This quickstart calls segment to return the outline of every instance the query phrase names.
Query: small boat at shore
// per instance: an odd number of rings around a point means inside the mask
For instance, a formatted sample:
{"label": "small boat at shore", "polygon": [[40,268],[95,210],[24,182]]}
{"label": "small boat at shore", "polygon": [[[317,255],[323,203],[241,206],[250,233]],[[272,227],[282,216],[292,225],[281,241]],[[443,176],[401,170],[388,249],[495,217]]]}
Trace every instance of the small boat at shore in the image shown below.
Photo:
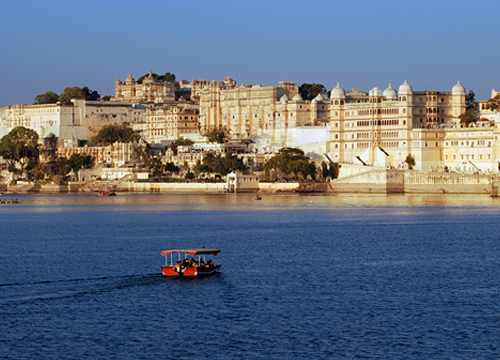
{"label": "small boat at shore", "polygon": [[99,189],[97,195],[100,196],[116,196],[116,193],[114,191],[106,189]]}
{"label": "small boat at shore", "polygon": [[255,198],[255,200],[262,200],[262,196],[260,195],[256,195]]}
{"label": "small boat at shore", "polygon": [[[200,249],[172,250],[167,250],[162,252],[161,255],[165,257],[165,264],[162,268],[162,273],[164,276],[191,277],[198,277],[212,275],[219,272],[221,265],[213,263],[212,259],[206,260],[206,256],[209,255],[217,256],[221,250],[213,249],[208,249],[202,248]],[[177,259],[174,258],[174,254],[177,254]]]}
{"label": "small boat at shore", "polygon": [[0,204],[19,204],[22,202],[17,199],[0,199]]}

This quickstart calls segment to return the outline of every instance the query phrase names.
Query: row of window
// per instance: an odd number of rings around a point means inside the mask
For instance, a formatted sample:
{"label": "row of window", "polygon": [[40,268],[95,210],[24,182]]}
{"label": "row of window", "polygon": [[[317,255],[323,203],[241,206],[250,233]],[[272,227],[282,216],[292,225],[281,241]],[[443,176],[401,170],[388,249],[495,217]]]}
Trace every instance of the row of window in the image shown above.
{"label": "row of window", "polygon": [[[474,147],[475,145],[480,146],[485,146],[486,142],[485,140],[479,140],[475,142],[473,141],[450,141],[449,143],[447,142],[445,143],[447,147],[450,143],[451,146],[467,146]],[[487,146],[490,147],[491,147],[491,141],[488,141]]]}
{"label": "row of window", "polygon": [[[478,159],[475,158],[475,154],[467,155],[469,154],[465,155],[458,155],[459,156],[459,160],[466,160],[470,158],[471,160],[481,160],[486,159],[491,160],[491,154],[479,154],[477,158]],[[453,157],[450,156],[450,159],[457,160],[457,155],[453,155],[451,156]],[[449,156],[447,155],[445,155],[445,160],[449,160]]]}

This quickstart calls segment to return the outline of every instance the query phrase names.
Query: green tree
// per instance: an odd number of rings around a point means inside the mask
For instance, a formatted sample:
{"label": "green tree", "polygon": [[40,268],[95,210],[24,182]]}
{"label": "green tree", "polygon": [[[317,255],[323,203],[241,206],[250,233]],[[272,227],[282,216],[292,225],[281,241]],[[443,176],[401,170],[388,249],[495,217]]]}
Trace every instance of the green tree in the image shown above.
{"label": "green tree", "polygon": [[39,155],[38,135],[36,131],[20,126],[10,131],[7,135],[3,136],[0,142],[0,155],[12,165],[17,162],[21,167],[21,172],[23,171],[26,164],[30,161],[37,162]]}
{"label": "green tree", "polygon": [[475,94],[473,90],[470,90],[468,94],[466,96],[466,110],[459,116],[460,120],[460,123],[463,124],[467,125],[471,123],[475,123],[477,120],[479,116],[480,111],[479,110],[479,103],[475,101]]}
{"label": "green tree", "polygon": [[69,160],[71,168],[75,173],[79,171],[81,168],[88,167],[90,166],[92,162],[92,158],[90,155],[72,154]]}
{"label": "green tree", "polygon": [[100,100],[103,101],[110,101],[111,97],[110,95],[104,95],[106,96],[102,96]]}
{"label": "green tree", "polygon": [[155,156],[149,147],[141,147],[136,149],[136,153],[141,160],[144,167],[154,174],[152,175],[159,180],[164,170],[165,166],[163,165],[162,158],[160,154]]}
{"label": "green tree", "polygon": [[492,112],[496,112],[500,111],[500,92],[493,97],[488,100],[485,104],[484,108],[487,109],[494,111]]}
{"label": "green tree", "polygon": [[227,130],[225,129],[215,129],[203,134],[204,137],[206,137],[208,142],[213,143],[217,143],[221,144],[225,143],[229,136]]}
{"label": "green tree", "polygon": [[56,92],[49,91],[42,94],[35,96],[34,99],[33,103],[34,105],[39,104],[48,104],[57,103],[59,100],[59,96]]}
{"label": "green tree", "polygon": [[283,179],[287,177],[291,174],[293,174],[297,177],[301,176],[304,180],[310,175],[314,180],[316,172],[316,167],[304,154],[303,150],[296,148],[290,148],[286,147],[279,150],[278,154],[269,160],[264,166],[264,174],[266,178],[270,177],[271,172],[274,172],[279,179]]}
{"label": "green tree", "polygon": [[416,164],[416,162],[414,158],[411,154],[408,154],[405,159],[405,164],[406,162],[410,170],[412,170]]}
{"label": "green tree", "polygon": [[85,85],[82,89],[82,91],[84,95],[84,99],[87,100],[94,101],[98,101],[100,98],[100,94],[96,91],[91,90],[86,86]]}
{"label": "green tree", "polygon": [[131,142],[137,139],[137,136],[133,129],[129,127],[125,124],[120,125],[116,124],[110,124],[103,127],[93,139],[94,144],[101,146],[107,146],[116,142],[125,142],[123,143]]}
{"label": "green tree", "polygon": [[304,100],[311,100],[315,98],[318,94],[326,92],[326,88],[321,84],[311,83],[303,83],[299,88],[299,92],[301,96]]}
{"label": "green tree", "polygon": [[49,161],[48,164],[53,175],[60,175],[65,176],[70,172],[72,168],[70,160],[64,157],[60,157],[55,160]]}
{"label": "green tree", "polygon": [[[161,76],[155,73],[151,73],[151,74],[155,80],[168,81],[173,81],[176,79],[175,74],[173,74],[169,72],[168,72],[163,75],[161,75]],[[142,84],[143,80],[150,75],[149,74],[149,73],[138,78],[137,82],[138,84]]]}
{"label": "green tree", "polygon": [[72,87],[66,87],[59,97],[59,101],[64,102],[69,102],[73,99],[96,100],[100,100],[100,94],[96,91],[92,91],[86,86],[81,88],[77,86]]}
{"label": "green tree", "polygon": [[180,170],[180,168],[173,163],[172,162],[168,162],[164,167],[165,171],[170,173],[173,174],[173,173],[178,174]]}
{"label": "green tree", "polygon": [[[204,172],[215,173],[225,176],[232,171],[244,171],[247,167],[243,164],[242,160],[238,158],[236,154],[226,154],[224,157],[220,154],[206,153],[203,159],[203,163],[199,165],[204,167],[199,168],[200,172]],[[195,169],[196,172],[196,166]]]}
{"label": "green tree", "polygon": [[73,86],[75,87],[66,87],[63,92],[63,93],[60,94],[59,101],[68,103],[69,102],[73,99],[85,99],[85,94],[81,88],[77,86]]}

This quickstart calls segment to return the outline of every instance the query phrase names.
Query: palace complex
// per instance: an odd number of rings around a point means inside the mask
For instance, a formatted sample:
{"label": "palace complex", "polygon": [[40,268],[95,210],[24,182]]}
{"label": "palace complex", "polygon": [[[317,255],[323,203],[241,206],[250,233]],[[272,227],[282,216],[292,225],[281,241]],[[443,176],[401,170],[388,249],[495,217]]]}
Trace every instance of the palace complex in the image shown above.
{"label": "palace complex", "polygon": [[[221,81],[172,81],[156,80],[150,72],[139,85],[131,75],[123,83],[119,78],[115,84],[115,96],[109,101],[73,100],[69,103],[34,105],[13,105],[0,108],[0,137],[17,126],[23,126],[36,130],[41,139],[56,136],[61,153],[65,156],[72,153],[98,153],[103,162],[110,163],[110,150],[92,151],[92,139],[103,126],[109,124],[127,124],[139,133],[143,142],[165,145],[181,137],[192,139],[199,148],[208,147],[203,134],[215,129],[223,129],[228,132],[231,144],[246,144],[246,149],[252,152],[271,153],[283,147],[300,147],[312,158],[318,160],[325,158],[335,162],[379,167],[406,168],[406,155],[412,155],[416,161],[415,169],[481,172],[497,172],[500,159],[500,116],[484,107],[484,102],[480,102],[480,120],[469,126],[461,125],[459,117],[466,109],[466,90],[460,82],[451,87],[451,91],[415,91],[406,80],[397,90],[390,85],[383,91],[377,87],[365,92],[355,88],[347,92],[338,84],[331,92],[318,94],[313,100],[305,100],[300,96],[298,86],[293,82],[279,82],[277,86],[270,86],[237,84],[230,76]],[[119,145],[119,152],[124,153],[123,145]],[[87,145],[87,150],[76,150]]]}

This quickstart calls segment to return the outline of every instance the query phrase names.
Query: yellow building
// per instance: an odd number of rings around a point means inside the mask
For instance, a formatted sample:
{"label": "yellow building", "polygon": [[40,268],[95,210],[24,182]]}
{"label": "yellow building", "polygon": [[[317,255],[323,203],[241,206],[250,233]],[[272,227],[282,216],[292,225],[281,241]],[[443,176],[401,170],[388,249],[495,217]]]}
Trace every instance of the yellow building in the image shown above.
{"label": "yellow building", "polygon": [[115,83],[115,96],[111,98],[111,101],[116,101],[138,103],[167,103],[175,101],[175,97],[176,81],[167,81],[157,80],[153,77],[151,71],[148,76],[142,81],[142,84],[138,84],[132,76],[131,73],[124,83],[119,78]]}
{"label": "yellow building", "polygon": [[257,148],[278,148],[284,146],[294,146],[296,142],[296,128],[300,126],[326,123],[328,119],[328,102],[320,93],[313,101],[306,101],[299,95],[297,85],[293,82],[281,82],[276,86],[248,85],[242,84],[238,86],[228,77],[224,82],[212,82],[200,92],[200,126],[202,132],[218,129],[226,129],[233,139],[251,138],[257,141]]}
{"label": "yellow building", "polygon": [[450,92],[426,91],[414,91],[406,81],[399,88],[398,93],[391,85],[383,91],[375,86],[369,93],[362,92],[355,88],[347,93],[339,85],[331,91],[329,111],[330,115],[330,144],[329,155],[334,161],[363,165],[403,167],[407,155],[412,154],[416,160],[418,169],[443,166],[442,143],[445,137],[446,126],[459,124],[459,115],[465,111],[465,88],[458,82]]}
{"label": "yellow building", "polygon": [[147,117],[146,127],[143,131],[143,138],[149,143],[159,143],[176,140],[181,137],[188,138],[199,133],[199,111],[196,106],[192,108],[182,107],[165,107],[161,108],[151,108],[146,111],[146,119]]}
{"label": "yellow building", "polygon": [[58,145],[62,147],[78,147],[90,141],[99,131],[103,126],[111,124],[127,124],[131,126],[145,122],[145,110],[143,106],[127,103],[104,101],[90,101],[73,99],[70,103],[45,104],[37,105],[17,105],[2,107],[0,113],[0,138],[19,125],[35,130],[41,140],[52,135],[58,139]]}

